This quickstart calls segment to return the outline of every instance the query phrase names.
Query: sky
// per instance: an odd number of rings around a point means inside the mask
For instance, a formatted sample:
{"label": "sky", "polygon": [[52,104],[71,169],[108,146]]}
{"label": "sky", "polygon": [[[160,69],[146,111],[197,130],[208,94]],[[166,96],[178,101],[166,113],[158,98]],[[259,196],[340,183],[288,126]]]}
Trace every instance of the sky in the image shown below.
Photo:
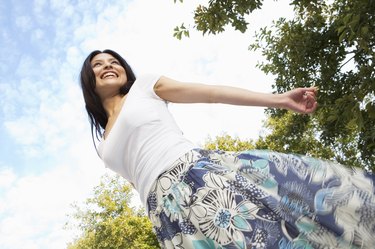
{"label": "sky", "polygon": [[[182,23],[192,26],[194,6],[208,1],[191,0],[181,3],[170,0],[109,0],[105,1],[87,0],[3,0],[0,5],[0,249],[25,249],[64,248],[77,235],[77,231],[64,229],[65,223],[70,220],[68,215],[74,211],[71,206],[74,202],[80,204],[93,193],[93,187],[99,184],[101,175],[113,173],[103,166],[93,147],[88,120],[79,84],[79,72],[83,61],[92,50],[110,48],[123,55],[138,75],[145,73],[157,73],[181,81],[228,85],[264,92],[272,92],[273,75],[264,75],[256,66],[257,62],[264,60],[259,52],[248,51],[248,46],[254,39],[254,32],[264,26],[271,25],[271,21],[281,16],[292,17],[292,10],[286,1],[265,1],[263,10],[254,12],[248,19],[250,26],[246,33],[237,32],[228,27],[227,31],[215,36],[202,34],[192,30],[189,38],[178,40],[173,37],[173,28]],[[263,131],[262,122],[265,118],[263,108],[200,104],[170,104],[170,109],[185,136],[199,146],[203,146],[208,137],[214,138],[225,133],[243,139],[256,139]]]}

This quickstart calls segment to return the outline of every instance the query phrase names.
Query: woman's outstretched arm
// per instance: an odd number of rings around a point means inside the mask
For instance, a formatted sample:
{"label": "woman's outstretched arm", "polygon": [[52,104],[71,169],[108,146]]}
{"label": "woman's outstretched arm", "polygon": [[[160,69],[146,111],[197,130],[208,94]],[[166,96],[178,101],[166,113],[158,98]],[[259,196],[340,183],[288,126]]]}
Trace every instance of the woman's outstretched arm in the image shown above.
{"label": "woman's outstretched arm", "polygon": [[155,93],[161,98],[174,103],[219,103],[236,105],[255,106],[288,109],[300,113],[311,113],[316,110],[317,105],[316,98],[317,90],[315,87],[305,88],[297,88],[287,92],[280,94],[262,93],[250,91],[245,89],[227,86],[209,85],[193,83],[187,83],[181,82],[162,76],[154,87]]}

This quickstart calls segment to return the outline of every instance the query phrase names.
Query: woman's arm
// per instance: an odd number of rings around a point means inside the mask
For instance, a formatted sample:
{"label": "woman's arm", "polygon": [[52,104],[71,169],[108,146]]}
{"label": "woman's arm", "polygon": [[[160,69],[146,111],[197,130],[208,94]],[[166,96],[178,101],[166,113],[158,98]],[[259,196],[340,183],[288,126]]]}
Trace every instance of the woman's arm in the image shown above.
{"label": "woman's arm", "polygon": [[154,88],[155,93],[161,98],[171,102],[180,103],[219,103],[236,105],[257,106],[288,109],[300,113],[311,113],[316,109],[317,105],[315,98],[316,96],[316,88],[297,88],[282,94],[275,94],[254,92],[245,89],[227,86],[208,85],[192,83],[185,83],[173,80],[169,78],[162,76],[155,85]]}

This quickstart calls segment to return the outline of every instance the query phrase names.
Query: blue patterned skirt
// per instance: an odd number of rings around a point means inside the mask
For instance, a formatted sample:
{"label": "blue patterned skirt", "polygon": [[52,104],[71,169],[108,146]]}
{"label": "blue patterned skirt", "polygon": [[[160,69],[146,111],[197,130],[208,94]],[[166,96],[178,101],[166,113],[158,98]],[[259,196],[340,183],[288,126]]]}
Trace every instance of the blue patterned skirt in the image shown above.
{"label": "blue patterned skirt", "polygon": [[374,176],[359,169],[353,169],[331,162],[298,155],[285,154],[268,151],[222,152],[196,149],[189,152],[174,163],[172,167],[161,175],[154,184],[147,199],[148,214],[153,224],[153,228],[162,248],[301,248],[375,248],[375,203]]}

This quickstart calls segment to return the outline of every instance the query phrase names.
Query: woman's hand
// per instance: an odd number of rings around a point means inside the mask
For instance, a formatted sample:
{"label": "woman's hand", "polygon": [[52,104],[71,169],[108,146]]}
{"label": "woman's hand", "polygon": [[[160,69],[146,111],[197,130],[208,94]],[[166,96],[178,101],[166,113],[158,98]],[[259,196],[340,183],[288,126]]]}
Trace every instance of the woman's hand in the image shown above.
{"label": "woman's hand", "polygon": [[315,111],[317,107],[317,103],[316,99],[317,93],[317,88],[315,87],[312,87],[308,88],[297,88],[282,94],[281,95],[283,98],[283,108],[299,113],[307,114],[311,113]]}

